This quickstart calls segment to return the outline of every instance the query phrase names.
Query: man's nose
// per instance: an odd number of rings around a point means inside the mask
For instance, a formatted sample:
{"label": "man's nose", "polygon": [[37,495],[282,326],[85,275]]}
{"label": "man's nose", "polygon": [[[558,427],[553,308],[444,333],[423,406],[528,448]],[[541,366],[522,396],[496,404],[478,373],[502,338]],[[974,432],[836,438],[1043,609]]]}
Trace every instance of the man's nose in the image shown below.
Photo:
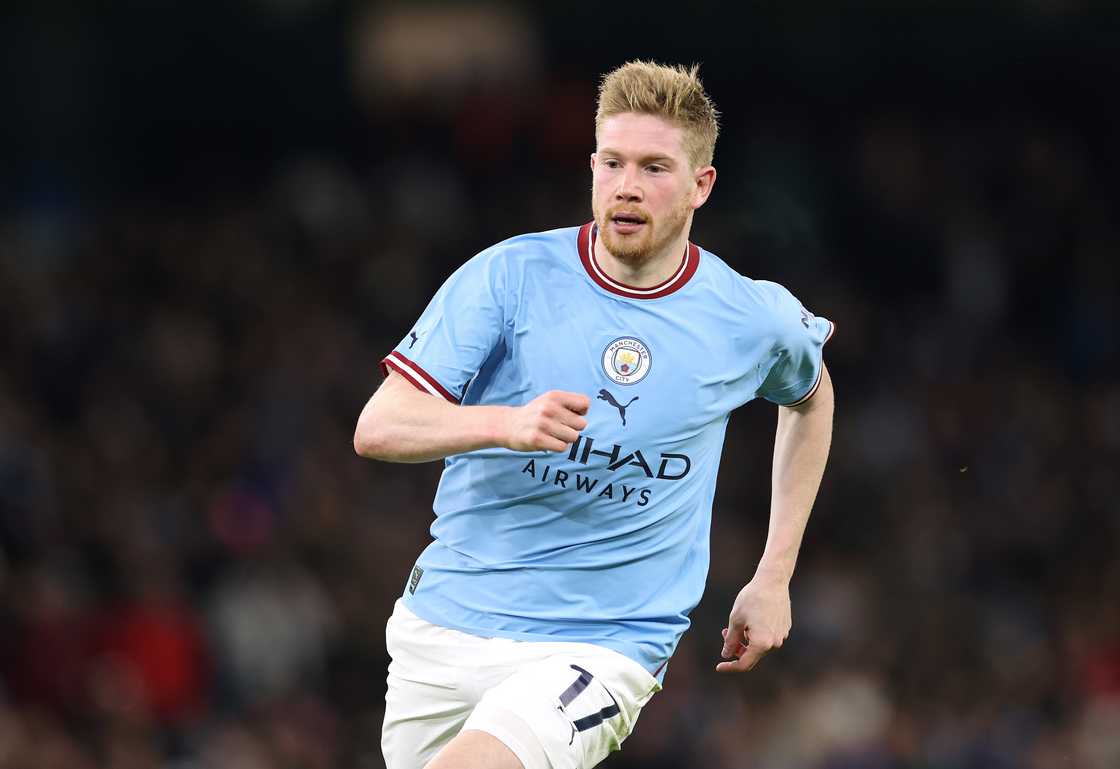
{"label": "man's nose", "polygon": [[635,171],[627,170],[621,176],[619,180],[619,185],[616,191],[616,198],[620,200],[627,200],[629,201],[640,200],[642,196],[642,191]]}

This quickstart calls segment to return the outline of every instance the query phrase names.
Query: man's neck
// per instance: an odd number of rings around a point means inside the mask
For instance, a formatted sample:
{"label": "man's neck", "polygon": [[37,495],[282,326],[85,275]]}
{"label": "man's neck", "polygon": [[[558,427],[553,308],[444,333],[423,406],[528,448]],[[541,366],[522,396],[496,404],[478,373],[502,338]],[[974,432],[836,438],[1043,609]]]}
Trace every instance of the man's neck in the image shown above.
{"label": "man's neck", "polygon": [[611,254],[601,237],[594,238],[594,257],[600,268],[612,279],[627,286],[635,288],[649,288],[665,282],[679,270],[687,248],[689,227],[684,227],[678,237],[665,246],[661,251],[639,264],[632,264],[619,260]]}

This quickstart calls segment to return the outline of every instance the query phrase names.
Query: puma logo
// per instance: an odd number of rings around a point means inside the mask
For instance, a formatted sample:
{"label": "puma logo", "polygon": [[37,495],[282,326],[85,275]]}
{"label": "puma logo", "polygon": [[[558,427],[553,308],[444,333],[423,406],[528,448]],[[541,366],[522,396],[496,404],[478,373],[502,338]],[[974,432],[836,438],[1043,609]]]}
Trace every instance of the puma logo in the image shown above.
{"label": "puma logo", "polygon": [[635,396],[624,405],[619,404],[611,393],[604,389],[600,389],[597,399],[606,401],[619,410],[623,426],[626,426],[626,410],[633,402],[639,399],[639,396]]}
{"label": "puma logo", "polygon": [[413,331],[409,333],[412,340],[409,345],[410,350],[418,340],[417,333]]}

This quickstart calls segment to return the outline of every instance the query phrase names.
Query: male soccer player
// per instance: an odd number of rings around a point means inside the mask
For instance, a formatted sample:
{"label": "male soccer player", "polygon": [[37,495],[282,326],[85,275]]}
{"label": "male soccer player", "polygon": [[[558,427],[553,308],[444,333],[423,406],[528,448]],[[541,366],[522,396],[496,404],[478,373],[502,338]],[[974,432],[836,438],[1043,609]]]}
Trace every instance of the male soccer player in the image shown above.
{"label": "male soccer player", "polygon": [[761,562],[731,608],[717,671],[744,672],[785,638],[792,624],[788,584],[829,451],[834,394],[820,352],[833,324],[811,314],[781,285],[747,278],[688,240],[693,215],[713,191],[717,113],[692,70],[633,61],[608,74],[602,82],[596,118],[596,152],[591,155],[593,223],[512,238],[472,257],[448,279],[401,343],[381,363],[387,377],[359,416],[354,447],[363,456],[402,463],[447,458],[434,503],[433,541],[419,557],[386,628],[390,663],[382,744],[388,768],[503,769],[594,766],[628,736],[642,706],[656,691],[706,582],[711,504],[729,412],[758,396],[778,404],[769,531]]}

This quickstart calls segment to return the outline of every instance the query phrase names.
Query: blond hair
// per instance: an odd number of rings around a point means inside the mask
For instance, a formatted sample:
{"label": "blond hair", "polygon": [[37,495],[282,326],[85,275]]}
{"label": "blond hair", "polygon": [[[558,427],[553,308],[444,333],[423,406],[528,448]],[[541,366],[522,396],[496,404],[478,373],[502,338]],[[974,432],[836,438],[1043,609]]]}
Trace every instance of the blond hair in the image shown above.
{"label": "blond hair", "polygon": [[636,60],[627,63],[604,75],[600,87],[595,123],[597,135],[606,119],[622,113],[650,114],[664,118],[680,127],[684,134],[684,148],[694,168],[710,165],[713,159],[715,142],[718,135],[718,113],[713,103],[704,90],[698,76],[699,64],[689,68]]}

